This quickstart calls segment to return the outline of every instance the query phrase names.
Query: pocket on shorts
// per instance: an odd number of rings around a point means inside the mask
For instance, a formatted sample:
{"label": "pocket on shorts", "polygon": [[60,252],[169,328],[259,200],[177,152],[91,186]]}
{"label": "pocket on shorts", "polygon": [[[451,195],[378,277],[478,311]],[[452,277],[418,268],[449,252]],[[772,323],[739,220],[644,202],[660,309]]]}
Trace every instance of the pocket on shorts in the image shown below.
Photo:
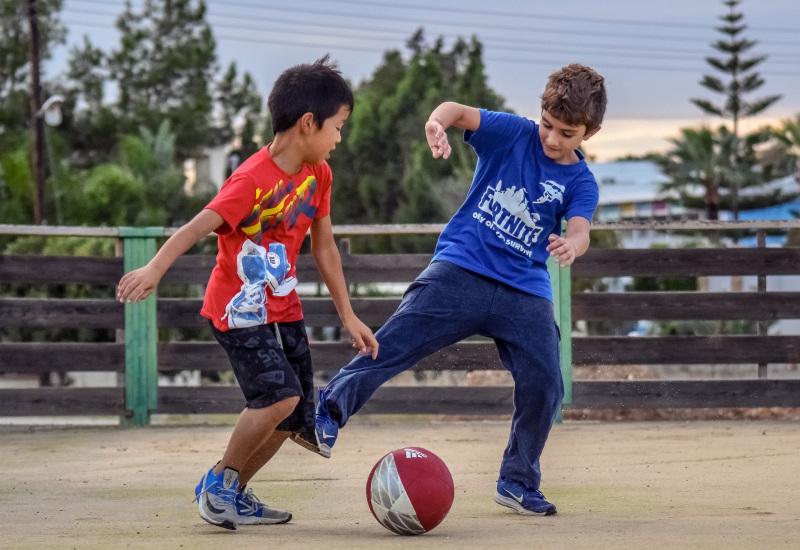
{"label": "pocket on shorts", "polygon": [[557,322],[556,324],[554,321],[554,323],[557,339],[557,340],[560,344],[561,340],[561,334],[560,329]]}

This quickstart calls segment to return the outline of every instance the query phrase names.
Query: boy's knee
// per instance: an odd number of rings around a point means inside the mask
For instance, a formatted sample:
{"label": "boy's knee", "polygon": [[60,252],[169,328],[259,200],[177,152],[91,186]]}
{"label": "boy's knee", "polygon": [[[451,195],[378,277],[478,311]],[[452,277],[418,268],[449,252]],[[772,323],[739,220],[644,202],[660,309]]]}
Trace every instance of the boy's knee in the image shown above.
{"label": "boy's knee", "polygon": [[534,377],[527,377],[522,380],[516,380],[515,383],[516,388],[526,394],[541,394],[544,396],[550,396],[554,395],[562,399],[564,394],[564,389],[562,376],[560,372]]}
{"label": "boy's knee", "polygon": [[287,417],[294,411],[300,400],[300,397],[294,396],[296,397],[290,397],[280,401],[272,405],[274,411],[276,415],[285,418]]}

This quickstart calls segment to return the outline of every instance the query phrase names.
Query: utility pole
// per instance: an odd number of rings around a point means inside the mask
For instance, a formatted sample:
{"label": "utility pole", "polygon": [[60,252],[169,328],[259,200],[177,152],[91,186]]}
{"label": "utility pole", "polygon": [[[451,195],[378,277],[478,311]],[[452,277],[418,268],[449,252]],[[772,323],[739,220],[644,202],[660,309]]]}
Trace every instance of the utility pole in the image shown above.
{"label": "utility pole", "polygon": [[34,213],[34,223],[38,225],[46,224],[45,183],[44,148],[44,121],[41,113],[42,99],[40,80],[40,58],[39,54],[40,48],[38,20],[36,9],[36,0],[28,0],[28,10],[30,33],[31,90],[31,125],[34,135],[34,144],[32,156],[32,161],[34,181],[34,193],[33,197]]}

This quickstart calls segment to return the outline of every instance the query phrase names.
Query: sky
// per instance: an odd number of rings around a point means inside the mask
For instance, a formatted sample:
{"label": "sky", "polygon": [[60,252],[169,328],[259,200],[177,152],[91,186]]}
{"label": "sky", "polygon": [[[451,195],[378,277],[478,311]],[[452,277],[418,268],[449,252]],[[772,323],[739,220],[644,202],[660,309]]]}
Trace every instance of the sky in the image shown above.
{"label": "sky", "polygon": [[[250,72],[265,98],[280,72],[291,65],[309,62],[329,52],[344,74],[353,84],[369,78],[380,63],[386,50],[396,49],[406,53],[405,40],[420,27],[430,43],[441,35],[447,48],[459,37],[477,37],[483,44],[488,83],[517,114],[539,121],[540,99],[548,74],[573,61],[589,65],[605,77],[609,101],[602,130],[584,145],[587,153],[598,161],[668,149],[681,127],[717,126],[724,121],[704,115],[689,99],[704,98],[718,104],[723,98],[698,84],[704,73],[724,77],[705,62],[707,56],[724,57],[710,45],[724,35],[714,30],[728,9],[718,0],[573,0],[567,3],[520,0],[439,0],[432,4],[423,0],[207,0],[208,18],[217,41],[218,62],[224,67],[235,61],[240,71]],[[766,83],[745,99],[782,93],[783,98],[760,116],[742,124],[745,131],[800,114],[800,11],[795,0],[744,0],[738,7],[748,28],[741,35],[758,42],[746,56],[769,56],[757,68]],[[92,42],[106,50],[119,45],[114,20],[124,9],[124,0],[64,0],[62,20],[69,30],[67,46],[60,47],[45,68],[48,79],[65,70],[68,48],[88,34]],[[133,6],[141,6],[144,0],[130,0]]]}

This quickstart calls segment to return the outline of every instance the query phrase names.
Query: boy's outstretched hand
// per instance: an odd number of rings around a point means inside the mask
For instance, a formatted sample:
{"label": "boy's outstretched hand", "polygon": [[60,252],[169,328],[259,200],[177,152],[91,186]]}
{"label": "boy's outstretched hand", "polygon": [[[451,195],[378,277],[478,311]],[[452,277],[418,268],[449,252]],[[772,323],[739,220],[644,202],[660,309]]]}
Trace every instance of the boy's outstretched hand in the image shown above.
{"label": "boy's outstretched hand", "polygon": [[131,303],[143,300],[152,294],[161,278],[150,266],[145,266],[134,270],[124,275],[119,282],[117,293],[117,299],[123,303]]}
{"label": "boy's outstretched hand", "polygon": [[351,336],[352,347],[358,350],[359,355],[364,355],[371,354],[373,359],[377,359],[379,345],[372,331],[362,322],[358,318],[354,318],[343,323],[345,329]]}
{"label": "boy's outstretched hand", "polygon": [[438,122],[430,119],[425,126],[426,138],[434,158],[440,158],[447,159],[451,152],[451,147],[448,141],[446,132],[442,125]]}
{"label": "boy's outstretched hand", "polygon": [[548,250],[558,266],[563,268],[567,267],[573,263],[577,256],[576,249],[574,243],[567,238],[553,234],[548,237],[550,243],[546,249]]}

